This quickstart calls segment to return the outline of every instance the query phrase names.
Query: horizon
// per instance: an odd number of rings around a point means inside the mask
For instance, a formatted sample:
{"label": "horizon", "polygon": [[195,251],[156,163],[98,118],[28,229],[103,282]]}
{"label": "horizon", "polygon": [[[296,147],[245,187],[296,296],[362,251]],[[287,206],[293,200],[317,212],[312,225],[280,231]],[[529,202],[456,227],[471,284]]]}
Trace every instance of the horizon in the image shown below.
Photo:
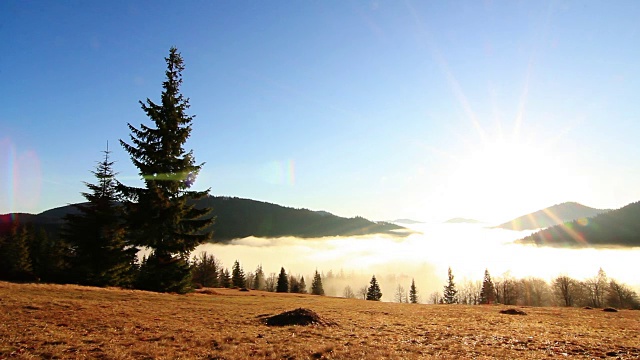
{"label": "horizon", "polygon": [[[640,131],[639,110],[634,94],[640,93],[640,49],[634,47],[640,27],[634,16],[640,9],[640,2],[623,2],[601,6],[574,1],[555,3],[464,2],[457,4],[394,3],[390,2],[273,4],[251,3],[187,3],[177,8],[168,2],[59,3],[6,1],[0,4],[0,38],[9,49],[0,62],[5,83],[0,92],[0,213],[24,212],[36,213],[84,200],[81,195],[107,142],[128,141],[128,125],[149,124],[137,101],[159,99],[169,47],[176,46],[186,61],[182,94],[190,99],[193,131],[184,148],[193,149],[196,161],[206,163],[193,188],[200,190],[211,188],[211,195],[246,198],[296,208],[327,211],[342,217],[360,216],[376,221],[405,218],[428,222],[464,217],[497,224],[566,201],[600,209],[617,209],[639,200],[640,150],[634,137]],[[110,145],[118,179],[130,185],[141,184],[139,175],[120,146]]]}

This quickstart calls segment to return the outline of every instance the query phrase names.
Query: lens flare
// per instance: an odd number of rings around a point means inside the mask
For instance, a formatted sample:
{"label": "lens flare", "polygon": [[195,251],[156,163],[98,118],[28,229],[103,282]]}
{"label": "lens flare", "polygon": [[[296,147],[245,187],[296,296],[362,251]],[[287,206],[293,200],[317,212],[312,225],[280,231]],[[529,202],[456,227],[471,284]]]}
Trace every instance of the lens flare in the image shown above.
{"label": "lens flare", "polygon": [[18,153],[14,144],[7,138],[0,140],[0,154],[5,155],[0,158],[0,203],[3,207],[0,212],[37,212],[39,203],[42,183],[40,161],[35,151],[31,150],[22,153]]}

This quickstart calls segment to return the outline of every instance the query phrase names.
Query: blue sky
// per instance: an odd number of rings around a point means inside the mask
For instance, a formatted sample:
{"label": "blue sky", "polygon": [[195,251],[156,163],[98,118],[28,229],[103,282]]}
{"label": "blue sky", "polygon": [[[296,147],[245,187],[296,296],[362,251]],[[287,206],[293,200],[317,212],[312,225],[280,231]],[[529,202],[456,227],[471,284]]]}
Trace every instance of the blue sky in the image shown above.
{"label": "blue sky", "polygon": [[205,166],[195,185],[200,189],[211,187],[211,194],[244,197],[295,207],[326,210],[344,216],[360,215],[376,220],[406,217],[422,220],[445,220],[456,215],[497,222],[564,201],[576,201],[598,208],[617,208],[640,199],[640,147],[636,138],[640,131],[640,25],[637,21],[640,2],[543,1],[313,1],[291,2],[228,1],[108,1],[5,1],[0,4],[0,42],[5,46],[0,61],[0,212],[36,212],[82,200],[83,181],[93,182],[91,172],[108,142],[121,182],[138,184],[137,172],[117,141],[129,138],[127,124],[149,124],[137,101],[159,99],[168,49],[176,45],[185,59],[183,94],[191,99],[190,114],[196,115],[192,136],[186,145]]}

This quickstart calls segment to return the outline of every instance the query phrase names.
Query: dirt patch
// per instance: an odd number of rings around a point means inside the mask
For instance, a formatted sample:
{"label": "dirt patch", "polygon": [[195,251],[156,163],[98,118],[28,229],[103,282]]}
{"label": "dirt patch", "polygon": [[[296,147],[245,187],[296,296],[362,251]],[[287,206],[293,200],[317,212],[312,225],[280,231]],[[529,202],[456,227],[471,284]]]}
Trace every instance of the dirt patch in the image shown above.
{"label": "dirt patch", "polygon": [[303,326],[312,325],[334,325],[334,323],[322,319],[318,314],[311,310],[303,308],[299,308],[294,310],[284,312],[280,314],[265,318],[264,321],[267,326],[280,326],[299,325]]}
{"label": "dirt patch", "polygon": [[609,308],[604,308],[603,311],[606,312],[618,312],[618,310],[617,309],[608,307]]}
{"label": "dirt patch", "polygon": [[215,291],[216,290],[208,289],[199,289],[201,290],[196,290],[197,295],[198,294],[215,295],[219,295],[221,294]]}
{"label": "dirt patch", "polygon": [[509,309],[501,310],[500,312],[501,314],[516,315],[527,315],[527,313],[521,310],[513,308],[511,308]]}

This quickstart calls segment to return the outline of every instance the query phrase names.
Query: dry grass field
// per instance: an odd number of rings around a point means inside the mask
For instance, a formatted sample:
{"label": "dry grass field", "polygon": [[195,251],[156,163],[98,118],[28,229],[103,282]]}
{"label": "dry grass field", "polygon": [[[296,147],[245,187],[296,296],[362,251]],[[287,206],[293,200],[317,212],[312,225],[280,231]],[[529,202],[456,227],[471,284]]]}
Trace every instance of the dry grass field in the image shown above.
{"label": "dry grass field", "polygon": [[[640,359],[640,311],[623,310],[614,313],[577,308],[518,308],[527,312],[526,316],[500,314],[501,306],[426,305],[396,304],[292,294],[275,294],[256,291],[244,292],[228,289],[211,289],[187,295],[161,294],[138,291],[71,286],[31,284],[15,284],[0,282],[0,358],[179,359],[201,358],[214,359],[266,358],[271,359],[382,359],[443,358],[478,359],[501,358],[505,359],[604,358]],[[301,307],[313,310],[330,325],[292,326],[275,327],[265,325],[264,317]]]}

